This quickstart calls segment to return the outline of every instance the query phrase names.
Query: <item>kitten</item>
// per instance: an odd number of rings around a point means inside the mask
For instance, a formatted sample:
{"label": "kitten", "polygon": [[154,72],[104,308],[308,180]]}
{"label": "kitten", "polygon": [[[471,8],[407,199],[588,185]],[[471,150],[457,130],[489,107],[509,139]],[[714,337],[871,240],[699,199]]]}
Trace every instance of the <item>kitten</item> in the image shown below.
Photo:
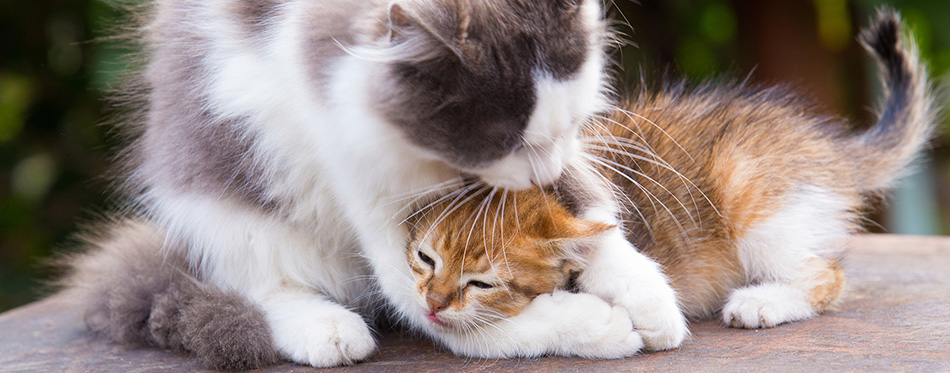
{"label": "kitten", "polygon": [[[808,318],[831,308],[845,287],[840,263],[848,235],[860,229],[859,220],[867,201],[893,184],[932,135],[934,118],[933,99],[928,90],[926,69],[919,64],[914,43],[901,38],[900,21],[895,13],[882,12],[861,39],[882,66],[888,90],[878,124],[854,134],[839,120],[815,114],[806,102],[778,88],[752,88],[734,84],[708,84],[692,89],[681,83],[655,90],[643,89],[626,101],[628,111],[615,113],[590,142],[590,156],[630,202],[624,222],[628,238],[643,252],[660,263],[672,283],[684,313],[693,318],[709,318],[719,311],[725,325],[755,329]],[[431,322],[463,332],[476,328],[487,329],[524,309],[531,298],[567,287],[573,271],[582,269],[585,258],[598,255],[570,245],[570,240],[598,235],[608,228],[571,217],[568,211],[576,201],[552,200],[559,190],[518,192],[517,198],[481,196],[459,206],[438,206],[417,224],[408,259],[417,279],[417,304],[428,311]]]}
{"label": "kitten", "polygon": [[[407,258],[415,280],[416,302],[419,308],[426,310],[429,321],[446,334],[459,336],[444,343],[454,350],[464,350],[457,340],[470,344],[484,344],[482,355],[501,358],[516,356],[521,348],[512,345],[556,345],[559,353],[588,357],[604,357],[605,353],[631,343],[642,345],[640,336],[631,332],[627,314],[622,308],[608,306],[595,297],[585,294],[549,294],[538,300],[539,295],[570,289],[572,276],[583,268],[585,255],[591,239],[614,228],[606,224],[581,220],[573,216],[550,195],[530,190],[499,196],[486,192],[475,195],[469,202],[459,205],[445,202],[411,219],[410,242],[407,248]],[[542,319],[555,321],[561,327],[549,328],[532,321]],[[517,339],[499,331],[512,331],[510,325],[517,326]],[[604,330],[613,332],[613,338],[600,337]],[[570,303],[578,306],[558,307]]]}
{"label": "kitten", "polygon": [[[367,320],[383,302],[408,325],[443,341],[458,337],[434,328],[415,302],[403,253],[409,230],[399,223],[425,201],[460,192],[462,172],[476,176],[488,187],[517,190],[551,183],[569,171],[572,189],[587,196],[579,212],[585,219],[616,225],[619,211],[617,202],[580,154],[580,125],[607,108],[604,48],[608,37],[599,0],[522,1],[416,0],[156,0],[137,14],[148,21],[141,29],[145,63],[136,100],[145,102],[126,129],[134,141],[124,152],[124,173],[120,178],[132,218],[163,239],[161,246],[111,261],[118,253],[103,249],[109,243],[91,242],[90,261],[116,264],[98,271],[122,273],[125,267],[152,268],[129,261],[151,262],[151,255],[178,256],[202,286],[233,293],[260,308],[281,357],[322,368],[366,359],[377,347]],[[622,307],[629,317],[623,343],[599,357],[634,355],[642,347],[666,349],[678,346],[687,331],[672,292],[655,263],[635,252],[616,227],[595,240],[602,258],[588,262],[589,271],[577,278],[580,289],[594,295],[584,299]],[[137,324],[140,315],[126,315],[114,290],[127,285],[117,276],[96,277],[77,266],[72,288],[93,290],[75,296],[89,315],[103,315],[121,325]],[[552,353],[572,354],[558,345],[536,345],[525,342],[505,352],[525,356]],[[496,355],[459,339],[457,352],[473,356]],[[107,236],[144,234],[110,227]],[[602,339],[617,340],[616,332],[604,331]]]}

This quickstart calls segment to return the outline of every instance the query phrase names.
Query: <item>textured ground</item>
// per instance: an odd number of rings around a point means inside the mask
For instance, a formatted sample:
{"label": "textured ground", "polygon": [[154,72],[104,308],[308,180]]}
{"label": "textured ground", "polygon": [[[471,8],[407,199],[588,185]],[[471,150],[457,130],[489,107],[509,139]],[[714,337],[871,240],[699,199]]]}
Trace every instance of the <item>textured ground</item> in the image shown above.
{"label": "textured ground", "polygon": [[[723,328],[711,320],[691,325],[692,337],[678,350],[647,354],[623,360],[599,361],[565,358],[551,358],[508,360],[475,360],[456,357],[435,347],[429,342],[393,334],[383,335],[380,352],[368,361],[342,370],[393,371],[411,372],[473,370],[564,371],[657,370],[674,371],[950,371],[950,239],[866,234],[855,239],[846,264],[849,286],[839,310],[814,319],[765,330],[742,330]],[[199,370],[201,366],[186,356],[154,349],[132,349],[110,344],[87,333],[76,310],[70,309],[55,297],[0,314],[0,371],[161,371],[170,372]],[[266,370],[275,372],[311,370],[290,364]]]}

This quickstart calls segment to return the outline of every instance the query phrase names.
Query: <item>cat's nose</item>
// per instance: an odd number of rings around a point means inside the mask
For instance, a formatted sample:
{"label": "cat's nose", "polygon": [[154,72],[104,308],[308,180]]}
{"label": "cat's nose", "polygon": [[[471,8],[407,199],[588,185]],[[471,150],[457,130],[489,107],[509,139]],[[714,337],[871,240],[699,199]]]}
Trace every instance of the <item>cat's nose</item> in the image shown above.
{"label": "cat's nose", "polygon": [[427,302],[431,313],[435,314],[447,308],[448,304],[444,297],[434,294],[429,294],[427,297]]}

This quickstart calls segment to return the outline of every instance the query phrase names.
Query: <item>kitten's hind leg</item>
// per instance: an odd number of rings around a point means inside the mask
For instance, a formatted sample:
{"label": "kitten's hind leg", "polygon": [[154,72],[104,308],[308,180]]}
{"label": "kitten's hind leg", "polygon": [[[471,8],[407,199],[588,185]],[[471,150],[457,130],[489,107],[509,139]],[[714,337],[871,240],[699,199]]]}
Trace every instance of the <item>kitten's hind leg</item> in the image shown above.
{"label": "kitten's hind leg", "polygon": [[849,199],[814,186],[806,186],[786,196],[783,203],[774,214],[747,231],[737,243],[737,251],[750,286],[737,289],[728,298],[722,312],[723,321],[730,326],[749,328],[772,327],[782,323],[810,318],[828,309],[841,293],[844,285],[844,279],[836,258],[840,257],[843,245],[852,227],[850,223],[852,215]]}
{"label": "kitten's hind leg", "polygon": [[787,322],[802,320],[815,316],[829,309],[842,292],[844,285],[844,276],[836,261],[816,257],[809,260],[799,279],[769,282],[737,289],[730,295],[722,313],[724,323],[733,327],[748,328],[768,328]]}
{"label": "kitten's hind leg", "polygon": [[263,297],[260,302],[273,332],[275,345],[282,354],[294,362],[319,367],[332,367],[350,364],[367,358],[376,348],[376,342],[366,322],[356,313],[330,300],[315,294],[303,292],[280,292]]}

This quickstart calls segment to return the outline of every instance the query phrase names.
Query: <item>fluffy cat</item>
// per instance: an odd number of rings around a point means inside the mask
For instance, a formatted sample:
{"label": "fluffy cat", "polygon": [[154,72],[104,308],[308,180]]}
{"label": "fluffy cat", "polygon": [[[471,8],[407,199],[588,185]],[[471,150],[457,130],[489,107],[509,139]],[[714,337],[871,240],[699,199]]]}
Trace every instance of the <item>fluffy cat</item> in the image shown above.
{"label": "fluffy cat", "polygon": [[[777,88],[752,88],[734,84],[709,84],[690,89],[684,84],[641,90],[626,101],[627,112],[617,112],[592,139],[590,155],[629,203],[624,222],[628,238],[643,252],[660,263],[670,279],[684,313],[693,318],[708,318],[720,311],[723,323],[740,328],[761,328],[812,317],[829,309],[843,292],[845,278],[839,265],[848,235],[860,229],[860,214],[869,198],[875,197],[902,175],[932,134],[934,119],[933,100],[913,42],[901,38],[900,21],[895,13],[882,12],[862,37],[862,43],[875,55],[883,71],[888,92],[877,124],[853,134],[846,123],[813,113],[806,102]],[[522,311],[529,312],[531,298],[568,287],[573,272],[583,270],[584,259],[598,253],[577,248],[569,240],[594,236],[608,229],[602,225],[572,218],[568,211],[574,201],[553,199],[557,192],[534,189],[510,198],[481,195],[461,206],[437,206],[416,224],[408,258],[417,278],[418,303],[429,310],[431,322],[466,333],[470,329],[489,329]]]}
{"label": "fluffy cat", "polygon": [[[604,49],[608,37],[598,0],[523,1],[415,0],[156,0],[141,12],[145,67],[141,75],[139,125],[126,126],[133,139],[124,156],[125,171],[120,178],[134,217],[106,228],[105,237],[119,236],[116,242],[136,242],[140,231],[120,229],[134,223],[161,239],[162,245],[124,254],[104,249],[109,243],[91,241],[92,251],[78,262],[101,263],[102,267],[77,265],[68,284],[91,320],[102,319],[121,325],[150,324],[149,307],[172,309],[151,301],[174,289],[200,294],[218,288],[259,308],[281,357],[320,368],[351,363],[368,357],[377,347],[367,320],[383,302],[407,324],[470,356],[497,356],[496,352],[435,328],[415,302],[403,254],[409,231],[401,223],[413,209],[437,197],[456,198],[470,189],[461,189],[463,172],[478,177],[486,188],[524,189],[534,185],[549,185],[559,179],[586,202],[576,210],[582,218],[616,226],[620,205],[580,153],[580,126],[608,106],[605,96]],[[611,345],[596,357],[622,357],[641,350],[676,348],[686,335],[685,321],[658,266],[635,250],[616,227],[595,239],[599,254],[577,280],[582,292],[551,308],[616,307],[628,316],[623,345],[615,343],[617,332],[604,330],[602,341]],[[181,275],[150,290],[124,292],[122,276],[93,276],[85,270],[122,274],[128,268],[162,269],[129,261],[152,263],[154,255],[176,256],[201,286],[179,286]],[[512,344],[506,355],[573,354],[552,341],[539,344],[535,340]],[[121,311],[128,293],[146,296],[133,315]],[[534,324],[557,328],[542,317]],[[116,330],[92,328],[114,337]]]}

